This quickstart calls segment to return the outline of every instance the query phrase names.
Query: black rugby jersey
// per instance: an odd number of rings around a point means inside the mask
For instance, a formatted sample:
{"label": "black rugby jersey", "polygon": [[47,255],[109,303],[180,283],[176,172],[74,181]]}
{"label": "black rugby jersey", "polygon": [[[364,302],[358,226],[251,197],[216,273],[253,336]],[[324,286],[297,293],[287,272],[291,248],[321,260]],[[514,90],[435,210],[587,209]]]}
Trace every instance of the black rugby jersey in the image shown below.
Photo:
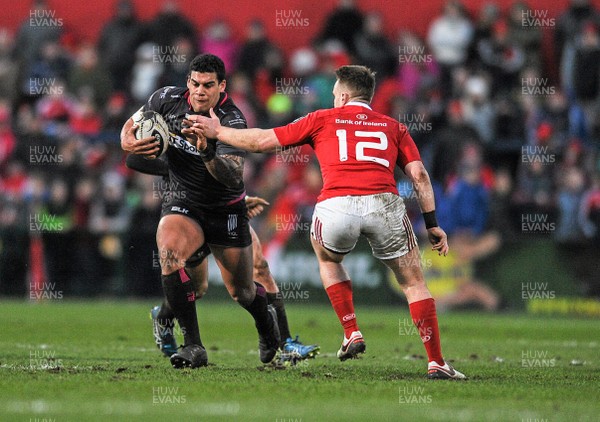
{"label": "black rugby jersey", "polygon": [[[178,191],[178,195],[185,191],[185,197],[192,207],[212,209],[239,203],[245,197],[245,189],[242,182],[237,188],[229,188],[215,179],[206,168],[195,146],[186,141],[185,137],[181,132],[183,121],[186,114],[203,114],[194,112],[188,101],[189,91],[186,87],[167,86],[159,89],[152,94],[144,106],[143,111],[151,110],[161,114],[167,123],[171,134],[168,148],[166,153],[169,167],[170,188]],[[236,128],[247,128],[247,123],[243,115],[226,93],[221,93],[219,100],[214,109],[215,114],[219,117],[221,125]],[[244,157],[246,152],[223,143],[214,139],[208,139],[207,142],[211,144],[218,155],[226,154]]]}

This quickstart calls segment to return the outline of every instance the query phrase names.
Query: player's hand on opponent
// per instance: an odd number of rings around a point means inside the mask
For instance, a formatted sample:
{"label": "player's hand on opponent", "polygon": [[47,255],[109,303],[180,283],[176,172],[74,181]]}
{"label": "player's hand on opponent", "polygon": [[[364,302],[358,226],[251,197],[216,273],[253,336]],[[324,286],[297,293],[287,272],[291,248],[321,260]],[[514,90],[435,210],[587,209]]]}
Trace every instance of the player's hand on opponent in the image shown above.
{"label": "player's hand on opponent", "polygon": [[[203,133],[206,138],[214,139],[218,139],[218,130],[221,126],[220,121],[218,117],[214,111],[211,107],[209,111],[211,118],[199,115],[195,115],[189,116],[188,125],[194,128],[197,128]],[[184,124],[187,122],[184,120]]]}
{"label": "player's hand on opponent", "polygon": [[201,130],[193,120],[189,120],[194,116],[190,116],[190,119],[184,119],[183,122],[184,126],[181,131],[184,136],[189,143],[195,146],[200,151],[204,151],[207,147],[207,139],[204,135]]}
{"label": "player's hand on opponent", "polygon": [[121,139],[121,146],[123,150],[131,153],[141,155],[147,158],[156,158],[159,151],[159,142],[152,136],[140,139],[136,139],[135,133],[139,126],[138,124],[133,124]]}
{"label": "player's hand on opponent", "polygon": [[432,227],[427,230],[429,240],[432,245],[432,250],[437,251],[439,255],[443,255],[446,256],[449,250],[447,235],[443,229],[436,226],[437,227]]}
{"label": "player's hand on opponent", "polygon": [[265,199],[258,197],[246,196],[245,200],[247,208],[247,214],[249,218],[253,218],[259,215],[264,210],[264,206],[271,205]]}

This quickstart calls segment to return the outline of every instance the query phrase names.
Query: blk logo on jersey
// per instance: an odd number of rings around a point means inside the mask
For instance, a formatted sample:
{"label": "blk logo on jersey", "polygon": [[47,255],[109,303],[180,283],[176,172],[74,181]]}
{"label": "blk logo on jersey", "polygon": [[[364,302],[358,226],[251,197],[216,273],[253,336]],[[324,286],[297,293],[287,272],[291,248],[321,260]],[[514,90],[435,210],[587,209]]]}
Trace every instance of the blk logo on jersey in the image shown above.
{"label": "blk logo on jersey", "polygon": [[369,117],[366,114],[362,113],[356,115],[356,118],[360,120],[365,120]]}

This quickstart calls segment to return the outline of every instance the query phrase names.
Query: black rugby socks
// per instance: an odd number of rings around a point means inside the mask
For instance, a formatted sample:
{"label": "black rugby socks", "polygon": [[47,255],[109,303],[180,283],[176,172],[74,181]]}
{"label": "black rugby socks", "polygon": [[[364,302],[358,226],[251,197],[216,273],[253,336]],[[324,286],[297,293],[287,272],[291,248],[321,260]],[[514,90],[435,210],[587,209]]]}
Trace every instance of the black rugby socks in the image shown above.
{"label": "black rugby socks", "polygon": [[195,303],[195,295],[194,286],[189,276],[184,269],[181,269],[169,275],[162,275],[161,278],[163,289],[166,299],[171,306],[172,311],[175,317],[178,321],[184,337],[184,345],[195,344],[202,346],[200,336]]}
{"label": "black rugby socks", "polygon": [[241,304],[254,318],[258,332],[262,335],[267,335],[271,329],[267,307],[267,303],[266,292],[263,286],[255,282],[256,288],[256,295],[253,301],[247,305]]}
{"label": "black rugby socks", "polygon": [[291,338],[291,335],[289,327],[286,313],[283,299],[280,297],[280,293],[266,293],[268,304],[272,305],[275,309],[277,314],[277,319],[281,337],[281,341],[284,342],[289,338]]}

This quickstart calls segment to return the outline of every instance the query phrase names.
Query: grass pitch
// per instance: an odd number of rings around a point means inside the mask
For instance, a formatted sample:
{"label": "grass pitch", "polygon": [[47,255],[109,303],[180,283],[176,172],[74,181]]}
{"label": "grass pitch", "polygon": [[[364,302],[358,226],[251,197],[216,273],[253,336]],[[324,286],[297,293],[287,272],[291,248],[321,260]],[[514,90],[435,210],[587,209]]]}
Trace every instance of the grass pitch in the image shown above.
{"label": "grass pitch", "polygon": [[426,381],[426,364],[423,346],[411,323],[407,308],[370,308],[358,305],[357,312],[368,350],[362,359],[342,362],[335,358],[342,332],[330,306],[288,304],[288,314],[293,332],[302,335],[300,339],[321,344],[321,356],[283,370],[262,367],[258,359],[257,338],[250,315],[233,303],[202,301],[198,307],[202,338],[209,351],[209,367],[193,370],[174,370],[158,352],[153,342],[148,314],[151,302],[80,302],[54,301],[50,303],[0,302],[2,314],[0,345],[0,421],[168,421],[173,420],[303,421],[575,421],[598,420],[600,389],[600,327],[595,319],[535,317],[520,314],[484,315],[477,313],[456,313],[439,316],[444,356],[470,378],[466,382]]}

